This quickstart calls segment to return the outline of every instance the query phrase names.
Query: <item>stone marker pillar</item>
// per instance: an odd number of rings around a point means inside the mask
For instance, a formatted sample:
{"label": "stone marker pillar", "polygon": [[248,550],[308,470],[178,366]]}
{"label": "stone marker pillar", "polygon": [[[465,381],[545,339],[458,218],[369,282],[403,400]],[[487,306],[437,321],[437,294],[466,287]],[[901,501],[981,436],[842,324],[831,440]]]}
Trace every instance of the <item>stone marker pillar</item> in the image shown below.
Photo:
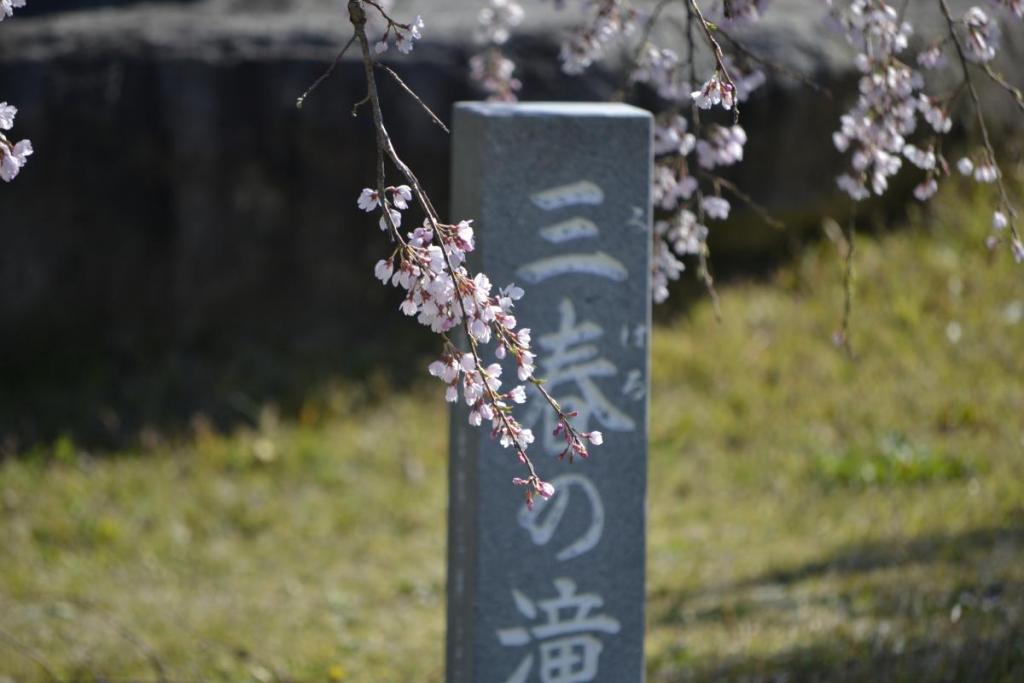
{"label": "stone marker pillar", "polygon": [[[447,676],[448,683],[638,683],[643,680],[645,525],[649,366],[652,122],[647,111],[618,104],[460,104],[456,105],[453,129],[453,219],[474,218],[477,237],[474,267],[488,273],[496,287],[515,282],[527,291],[515,310],[520,327],[529,327],[547,388],[566,409],[580,411],[575,423],[581,431],[602,430],[605,444],[591,448],[591,458],[573,463],[555,458],[564,444],[553,437],[554,415],[535,394],[517,413],[538,439],[530,451],[540,474],[558,488],[553,499],[537,501],[532,512],[524,505],[523,490],[511,482],[523,472],[513,453],[490,439],[488,428],[470,428],[463,404],[453,410],[451,430],[448,595]],[[506,385],[515,379],[514,363],[506,363]]]}

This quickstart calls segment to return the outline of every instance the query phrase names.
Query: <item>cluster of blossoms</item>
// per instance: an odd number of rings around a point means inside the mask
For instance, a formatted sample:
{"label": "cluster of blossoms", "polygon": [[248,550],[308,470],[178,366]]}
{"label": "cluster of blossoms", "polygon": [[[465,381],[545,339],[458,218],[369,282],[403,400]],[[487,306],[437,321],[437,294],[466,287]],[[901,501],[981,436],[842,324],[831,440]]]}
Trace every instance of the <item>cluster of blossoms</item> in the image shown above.
{"label": "cluster of blossoms", "polygon": [[[689,45],[690,57],[684,61],[676,51],[646,41],[663,3],[646,16],[620,0],[597,0],[585,3],[587,18],[562,46],[563,71],[578,74],[603,55],[612,39],[623,39],[644,24],[644,42],[638,49],[629,80],[649,86],[668,104],[657,120],[654,190],[655,208],[667,214],[654,222],[654,300],[667,298],[667,284],[683,271],[681,257],[691,254],[706,255],[707,219],[724,219],[730,212],[729,202],[719,195],[724,182],[709,175],[709,170],[741,161],[747,133],[738,124],[738,111],[731,126],[700,123],[697,110],[734,109],[767,80],[761,70],[744,71],[715,39],[716,33],[736,43],[723,29],[760,20],[771,0],[725,0],[711,5],[705,22],[696,0],[682,0],[691,20],[700,24],[717,66],[709,78],[694,90],[693,44]],[[856,64],[861,73],[856,104],[842,116],[833,141],[838,150],[851,154],[851,170],[836,179],[839,187],[857,201],[887,192],[891,179],[907,162],[925,174],[912,193],[923,202],[936,193],[940,177],[951,172],[941,150],[943,138],[952,128],[953,100],[964,93],[964,87],[942,98],[927,94],[923,74],[903,60],[913,30],[889,0],[823,0],[833,21],[857,50]],[[917,54],[917,66],[925,71],[946,67],[950,43],[962,50],[966,60],[987,66],[996,54],[1000,34],[998,22],[980,7],[971,7],[950,26],[950,33]],[[958,165],[962,172],[980,182],[996,182],[1000,175],[990,143],[984,150]],[[1018,260],[1024,259],[1024,250],[1013,223],[1016,214],[1001,186],[1000,205],[992,216],[995,233],[1009,226],[1011,250]],[[990,4],[1018,19],[1024,17],[1024,0],[989,0]],[[678,114],[686,105],[692,106],[692,133],[686,131],[687,121]],[[712,184],[714,196],[705,196],[695,175]],[[696,152],[696,175],[686,157],[692,152]]]}
{"label": "cluster of blossoms", "polygon": [[718,105],[726,110],[730,110],[736,105],[736,88],[731,82],[723,80],[720,73],[717,69],[711,77],[704,83],[700,89],[692,92],[691,97],[697,107],[706,110]]}
{"label": "cluster of blossoms", "polygon": [[568,74],[581,74],[595,61],[603,57],[609,45],[622,37],[632,34],[636,30],[640,14],[627,0],[586,0],[584,9],[586,20],[563,41],[560,54],[563,71]]}
{"label": "cluster of blossoms", "polygon": [[[907,157],[913,162],[924,158],[905,139],[916,130],[918,113],[921,108],[942,112],[920,91],[924,82],[920,74],[898,58],[907,47],[912,28],[909,23],[900,21],[898,12],[883,0],[853,0],[847,12],[833,11],[847,38],[858,50],[856,64],[862,75],[859,84],[859,97],[854,106],[840,118],[841,127],[833,136],[833,142],[840,152],[852,151],[852,172],[838,177],[838,185],[856,201],[870,197],[868,184],[875,194],[883,194],[888,187],[888,179],[900,170],[905,147],[909,153]],[[948,130],[948,117],[936,114],[933,128],[937,134]],[[933,154],[928,165],[925,186],[934,178],[935,166]],[[915,192],[919,197],[925,194],[920,185]]]}
{"label": "cluster of blossoms", "polygon": [[683,71],[679,55],[673,50],[648,43],[642,47],[630,76],[632,83],[643,83],[654,89],[660,98],[668,101],[677,102],[683,101],[691,90],[690,80]]}
{"label": "cluster of blossoms", "polygon": [[477,83],[487,94],[490,101],[515,101],[517,93],[523,85],[514,75],[516,64],[504,54],[501,48],[509,39],[512,29],[519,25],[523,17],[523,8],[513,0],[490,0],[489,4],[481,9],[478,16],[478,27],[474,40],[485,48],[470,58],[471,79]]}
{"label": "cluster of blossoms", "polygon": [[[603,56],[614,41],[624,42],[644,23],[644,38],[636,52],[635,63],[630,72],[630,82],[649,85],[666,104],[656,129],[656,162],[653,192],[656,205],[665,215],[656,222],[654,232],[653,291],[656,302],[668,297],[667,282],[678,278],[684,267],[679,257],[706,254],[707,219],[725,220],[730,212],[730,202],[721,196],[722,183],[709,171],[742,161],[746,134],[734,119],[733,125],[699,124],[696,110],[718,106],[732,111],[766,80],[762,70],[744,70],[711,39],[709,46],[719,66],[698,90],[693,90],[693,63],[683,61],[677,52],[647,41],[659,10],[644,15],[625,0],[584,0],[585,20],[563,41],[560,56],[564,73],[578,75]],[[493,100],[513,100],[520,83],[512,77],[515,65],[495,48],[507,39],[509,29],[522,19],[522,9],[508,0],[493,0],[480,12],[478,40],[491,44],[491,49],[472,57],[471,73]],[[758,20],[770,0],[723,0],[719,8],[721,25],[736,25]],[[703,193],[686,157],[696,155],[691,161],[711,183],[711,192]],[[688,108],[693,109],[694,133],[687,132],[688,121],[678,113]],[[699,14],[693,2],[686,5],[692,21]]]}
{"label": "cluster of blossoms", "polygon": [[[834,145],[841,152],[851,152],[851,171],[838,176],[837,185],[857,202],[887,192],[890,179],[902,169],[904,159],[925,174],[912,192],[919,201],[926,201],[937,192],[939,178],[950,173],[949,164],[942,154],[942,141],[953,125],[949,114],[957,97],[966,91],[974,94],[967,62],[986,65],[995,57],[999,38],[999,25],[982,7],[970,7],[957,21],[949,16],[950,32],[946,39],[929,45],[917,55],[916,62],[925,71],[940,69],[949,64],[944,51],[950,42],[963,60],[964,85],[945,97],[933,97],[925,92],[926,83],[923,73],[907,64],[901,56],[907,49],[913,29],[887,0],[852,0],[843,8],[834,0],[825,0],[834,20],[857,51],[856,63],[861,73],[857,103],[840,118],[840,129],[833,134]],[[964,157],[956,164],[960,173],[980,183],[995,183],[1001,176],[986,132],[985,148],[975,158]],[[1024,260],[1024,250],[1013,226],[1014,212],[1003,190],[999,206],[993,215],[993,227],[997,234],[1009,225],[1011,251],[1018,261]],[[996,2],[1020,17],[1021,1]],[[984,133],[984,123],[980,109],[975,112]],[[1000,240],[995,233],[988,241],[992,247]],[[919,132],[919,117],[926,125],[924,135]],[[917,133],[921,139],[915,143],[907,139]]]}
{"label": "cluster of blossoms", "polygon": [[414,21],[408,24],[399,23],[391,19],[386,13],[384,8],[371,2],[370,4],[376,7],[387,22],[387,26],[383,35],[374,45],[374,51],[378,54],[386,52],[389,48],[392,37],[398,50],[404,54],[410,53],[413,49],[415,41],[420,40],[422,36],[420,30],[424,28],[424,23],[422,17],[418,15]]}
{"label": "cluster of blossoms", "polygon": [[[471,275],[465,266],[466,256],[475,246],[474,230],[469,219],[448,226],[428,216],[421,226],[401,237],[398,232],[403,211],[407,210],[414,191],[407,185],[385,187],[383,192],[366,187],[361,193],[356,204],[366,212],[381,211],[380,228],[392,235],[397,244],[391,256],[376,263],[375,276],[383,283],[402,288],[406,293],[399,310],[444,337],[445,347],[441,357],[429,365],[428,372],[446,385],[445,399],[457,403],[460,393],[469,410],[468,422],[477,427],[489,421],[492,435],[504,448],[513,448],[522,463],[530,469],[530,478],[516,481],[527,486],[528,502],[535,493],[549,497],[554,489],[536,475],[525,451],[536,440],[531,430],[522,426],[512,413],[512,406],[526,402],[526,391],[522,383],[502,392],[502,366],[497,362],[485,364],[481,357],[483,346],[492,343],[495,360],[514,359],[518,381],[537,383],[538,389],[560,415],[556,435],[564,432],[571,455],[587,456],[585,441],[598,445],[603,440],[600,432],[579,433],[569,424],[569,416],[546,394],[534,378],[536,356],[531,349],[530,329],[517,327],[514,305],[525,293],[515,283],[496,290],[485,273]],[[469,350],[461,350],[447,333],[456,328],[464,329]]]}
{"label": "cluster of blossoms", "polygon": [[[27,159],[33,152],[31,141],[26,139],[15,143],[8,139],[5,132],[12,130],[17,112],[17,108],[5,102],[0,102],[0,179],[6,182],[12,181],[18,174],[23,166],[27,163]],[[25,7],[25,0],[0,0],[0,23],[6,18],[13,16],[14,8]]]}
{"label": "cluster of blossoms", "polygon": [[[720,106],[725,110],[733,110],[767,80],[762,70],[745,70],[712,42],[708,46],[719,65],[701,88],[694,90],[694,65],[691,57],[684,61],[676,50],[657,45],[648,40],[659,9],[645,15],[621,1],[608,0],[587,3],[587,19],[563,44],[561,56],[565,73],[578,74],[601,56],[614,38],[624,41],[643,24],[643,42],[638,46],[629,81],[650,87],[664,103],[664,109],[657,115],[655,127],[655,163],[652,192],[657,213],[653,231],[652,290],[656,303],[667,299],[669,282],[679,278],[685,267],[682,258],[690,255],[706,257],[707,220],[724,220],[730,215],[730,201],[721,196],[722,179],[712,174],[712,170],[741,162],[747,135],[735,119],[731,125],[700,121],[698,111]],[[734,25],[758,20],[769,0],[724,0],[720,7],[722,25]],[[698,21],[693,3],[685,3],[692,21]],[[701,179],[710,185],[707,192],[701,190]],[[690,121],[682,114],[689,109]]]}
{"label": "cluster of blossoms", "polygon": [[[706,252],[707,220],[727,220],[731,210],[731,203],[721,195],[722,180],[711,173],[716,168],[735,164],[743,160],[743,151],[747,138],[744,129],[738,125],[702,124],[699,129],[700,137],[688,131],[688,120],[675,112],[655,119],[655,160],[653,197],[655,207],[661,215],[655,222],[652,268],[652,294],[655,302],[660,303],[668,297],[668,283],[679,278],[685,267],[680,258],[689,255],[703,256]],[[705,178],[711,185],[711,193],[703,192],[696,173]]]}
{"label": "cluster of blossoms", "polygon": [[[721,181],[711,173],[715,168],[730,166],[741,161],[747,138],[745,130],[738,124],[701,123],[694,112],[695,131],[690,133],[688,120],[677,112],[686,100],[691,100],[694,108],[708,109],[715,96],[704,102],[701,93],[677,86],[684,82],[678,66],[673,70],[653,70],[650,59],[639,62],[633,81],[648,83],[662,95],[671,93],[675,96],[668,111],[657,118],[655,126],[655,162],[653,196],[656,209],[663,214],[655,223],[652,265],[652,296],[658,304],[668,298],[668,283],[679,278],[685,267],[681,259],[687,255],[705,256],[708,232],[707,220],[727,220],[732,204],[721,195]],[[740,81],[728,83],[719,80],[717,71],[712,81],[718,85],[701,89],[727,94],[713,103],[728,109],[735,106],[735,100],[743,100],[765,80],[763,72],[755,70],[746,74],[733,64],[730,70]],[[701,191],[698,174],[710,182],[712,194]],[[647,55],[670,53],[669,62],[675,54],[666,50],[648,49]]]}

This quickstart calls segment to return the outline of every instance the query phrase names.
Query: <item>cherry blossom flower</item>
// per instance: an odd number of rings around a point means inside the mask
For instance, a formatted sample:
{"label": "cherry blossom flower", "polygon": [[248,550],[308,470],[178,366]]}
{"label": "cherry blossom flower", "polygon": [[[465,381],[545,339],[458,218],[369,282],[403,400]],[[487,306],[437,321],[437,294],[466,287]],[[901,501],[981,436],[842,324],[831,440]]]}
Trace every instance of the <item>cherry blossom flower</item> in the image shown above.
{"label": "cherry blossom flower", "polygon": [[7,17],[13,16],[14,9],[24,7],[26,3],[26,0],[0,0],[0,23]]}
{"label": "cherry blossom flower", "polygon": [[23,140],[13,145],[6,141],[6,138],[0,138],[0,179],[9,182],[15,178],[27,162],[27,157],[33,153],[32,143],[28,140]]}
{"label": "cherry blossom flower", "polygon": [[656,155],[674,154],[685,157],[696,147],[696,136],[688,132],[688,121],[680,115],[673,115],[666,121],[657,121],[654,130],[654,151]]}
{"label": "cherry blossom flower", "polygon": [[420,29],[424,28],[424,23],[422,17],[417,15],[416,20],[405,29],[399,31],[398,39],[396,45],[399,51],[405,54],[410,53],[414,46],[414,42],[421,39]]}
{"label": "cherry blossom flower", "polygon": [[357,201],[357,206],[361,209],[367,212],[373,211],[379,205],[379,195],[377,191],[370,188],[364,188],[361,193]]}
{"label": "cherry blossom flower", "polygon": [[938,191],[938,183],[934,177],[928,177],[926,180],[916,186],[913,191],[914,197],[920,201],[925,201],[933,196]]}
{"label": "cherry blossom flower", "polygon": [[424,22],[421,16],[417,15],[416,19],[411,24],[400,24],[387,15],[382,8],[378,7],[382,15],[387,22],[387,27],[383,36],[375,42],[373,47],[376,54],[381,54],[389,50],[391,33],[395,33],[395,45],[402,54],[409,54],[413,49],[415,41],[420,40],[422,36],[420,31],[424,26]]}
{"label": "cherry blossom flower", "polygon": [[986,12],[979,7],[975,6],[968,9],[963,16],[963,22],[966,28],[966,39],[963,44],[968,59],[980,63],[986,63],[995,58],[999,35],[998,24],[992,20]]}
{"label": "cherry blossom flower", "polygon": [[948,133],[952,127],[952,120],[949,116],[945,107],[938,105],[927,95],[920,94],[916,102],[918,110],[922,115],[927,123],[931,126],[934,132],[941,134]]}
{"label": "cherry blossom flower", "polygon": [[1011,239],[1011,250],[1016,263],[1024,263],[1024,243],[1018,238]]}
{"label": "cherry blossom flower", "polygon": [[989,162],[977,165],[974,170],[974,180],[980,183],[993,183],[998,179],[999,175],[998,168],[993,164]]}
{"label": "cherry blossom flower", "polygon": [[0,102],[0,130],[11,130],[14,124],[14,120],[17,113],[17,108],[5,102]]}
{"label": "cherry blossom flower", "polygon": [[728,127],[713,125],[706,127],[706,137],[697,141],[696,146],[699,166],[709,170],[721,166],[730,166],[742,160],[747,137],[745,130],[739,125]]}
{"label": "cherry blossom flower", "polygon": [[728,218],[730,210],[730,203],[726,200],[717,196],[705,196],[702,200],[701,205],[707,216],[714,219],[723,220]]}
{"label": "cherry blossom flower", "polygon": [[[398,210],[389,208],[387,210],[390,217],[391,223],[396,229],[401,226],[402,215]],[[380,230],[383,232],[388,232],[390,228],[387,218],[382,214],[379,223]]]}
{"label": "cherry blossom flower", "polygon": [[539,495],[545,498],[549,498],[554,495],[555,489],[553,485],[535,476],[526,479],[517,477],[512,480],[514,485],[526,487],[526,501],[528,509],[533,510],[534,495]]}
{"label": "cherry blossom flower", "polygon": [[922,170],[930,170],[936,167],[936,157],[933,149],[929,148],[927,150],[923,150],[911,144],[906,144],[903,149],[903,154],[909,161]]}
{"label": "cherry blossom flower", "polygon": [[660,163],[655,167],[654,174],[653,197],[654,205],[666,211],[674,210],[682,201],[689,200],[694,194],[699,186],[697,180],[683,169],[671,163]]}
{"label": "cherry blossom flower", "polygon": [[925,69],[933,70],[942,68],[946,66],[947,62],[942,51],[941,45],[934,45],[922,51],[917,55],[917,61],[918,65]]}
{"label": "cherry blossom flower", "polygon": [[399,209],[404,210],[408,208],[408,203],[412,198],[411,188],[407,185],[399,185],[401,186],[387,188],[386,191],[393,206]]}
{"label": "cherry blossom flower", "polygon": [[841,174],[837,179],[837,184],[840,189],[847,193],[850,197],[856,201],[861,201],[867,199],[870,195],[870,193],[862,181],[848,174]]}

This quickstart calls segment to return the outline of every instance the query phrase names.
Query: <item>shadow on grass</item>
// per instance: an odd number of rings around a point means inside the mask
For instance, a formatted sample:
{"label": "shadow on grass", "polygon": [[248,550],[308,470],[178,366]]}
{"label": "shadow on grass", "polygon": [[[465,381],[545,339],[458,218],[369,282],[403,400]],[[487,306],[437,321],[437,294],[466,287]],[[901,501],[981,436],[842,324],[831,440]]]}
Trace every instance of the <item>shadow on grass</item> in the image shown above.
{"label": "shadow on grass", "polygon": [[688,592],[665,592],[652,596],[653,601],[669,599],[669,604],[664,610],[665,619],[671,622],[671,615],[679,611],[691,598],[722,595],[741,590],[763,586],[787,586],[829,574],[846,575],[935,563],[964,564],[976,559],[978,554],[1006,544],[1024,553],[1024,510],[1020,510],[1007,525],[984,527],[956,533],[939,533],[908,539],[892,539],[861,543],[847,547],[828,557],[792,567],[773,569],[754,577]]}
{"label": "shadow on grass", "polygon": [[766,658],[733,658],[704,667],[682,668],[654,676],[653,681],[692,682],[802,683],[871,682],[930,683],[934,682],[1009,683],[1024,680],[1024,630],[1016,625],[998,634],[985,636],[969,635],[961,639],[927,638],[886,642],[878,641],[867,646],[828,638]]}
{"label": "shadow on grass", "polygon": [[[748,681],[752,682],[857,681],[1024,681],[1024,579],[1018,571],[1024,561],[1024,518],[1019,511],[1006,525],[977,528],[962,532],[864,543],[849,546],[821,560],[767,572],[750,578],[691,591],[663,591],[650,597],[654,628],[677,629],[682,635],[681,642],[653,655],[649,664],[653,681]],[[738,637],[798,643],[763,656],[697,658],[687,649],[688,632],[722,628]],[[808,625],[820,617],[817,627]]]}

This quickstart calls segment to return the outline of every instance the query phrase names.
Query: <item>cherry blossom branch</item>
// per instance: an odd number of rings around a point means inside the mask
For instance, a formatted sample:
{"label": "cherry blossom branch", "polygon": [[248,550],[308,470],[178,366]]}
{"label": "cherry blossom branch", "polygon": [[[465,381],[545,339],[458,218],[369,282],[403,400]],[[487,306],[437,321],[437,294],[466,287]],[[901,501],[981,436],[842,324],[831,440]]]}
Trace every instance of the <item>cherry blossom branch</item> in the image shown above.
{"label": "cherry blossom branch", "polygon": [[[946,0],[939,0],[939,5],[946,21],[974,109],[977,122],[982,135],[983,145],[989,161],[995,168],[995,177],[1002,206],[1006,213],[1001,215],[1009,228],[1011,239],[1011,245],[1015,258],[1019,261],[1024,261],[1024,246],[1016,229],[1015,220],[1017,213],[1010,200],[1002,175],[998,170],[997,159],[983,112],[982,105],[970,69],[966,51],[956,30],[956,23],[953,18]],[[997,212],[994,221],[999,222],[1001,212]]]}
{"label": "cherry blossom branch", "polygon": [[[714,313],[716,320],[721,321],[721,307],[720,300],[709,265],[710,249],[706,239],[702,239],[697,253],[698,257],[698,278],[703,284],[711,299]],[[696,43],[694,32],[694,23],[699,20],[705,32],[710,37],[706,22],[694,2],[688,8],[687,19],[687,26],[690,74],[692,83],[696,84],[696,61],[695,57]],[[698,98],[691,95],[691,113],[694,124],[694,135],[700,134],[701,125],[700,114],[701,102]],[[704,195],[697,187],[698,224],[704,225]],[[720,46],[716,55],[716,60],[721,52]],[[731,92],[736,93],[734,84]]]}
{"label": "cherry blossom branch", "polygon": [[[534,361],[528,328],[515,331],[514,303],[524,292],[513,284],[492,296],[490,280],[482,272],[472,277],[465,266],[466,253],[474,249],[474,233],[469,220],[453,225],[443,224],[418,178],[398,154],[384,124],[374,67],[384,68],[433,118],[437,118],[392,70],[375,62],[367,35],[364,2],[377,6],[368,0],[349,0],[349,17],[361,49],[378,153],[377,189],[364,189],[358,200],[359,207],[369,212],[381,207],[380,227],[398,242],[390,257],[377,262],[374,273],[382,282],[404,287],[409,292],[399,308],[443,337],[446,347],[441,359],[430,364],[429,372],[446,383],[446,401],[458,401],[458,381],[462,380],[462,396],[470,407],[469,422],[478,427],[485,418],[492,422],[492,437],[498,439],[503,447],[512,447],[527,471],[527,478],[515,478],[512,483],[525,486],[528,505],[535,493],[548,498],[555,489],[539,477],[526,449],[534,440],[532,430],[523,428],[512,415],[511,403],[524,403],[527,397],[522,385],[500,393],[502,367],[498,362],[485,366],[479,345],[497,339],[496,357],[500,360],[509,352],[515,358],[519,380],[532,382],[558,415],[560,430],[564,430],[570,455],[588,455],[584,439],[596,445],[604,440],[600,432],[581,433],[571,426],[568,416],[534,376]],[[404,210],[414,198],[423,212],[424,222],[403,240],[398,232]],[[386,186],[384,159],[394,166],[408,185]],[[468,347],[468,353],[458,349],[446,332],[461,325]],[[414,26],[423,26],[419,18]]]}
{"label": "cherry blossom branch", "polygon": [[[16,177],[27,162],[27,157],[33,154],[33,149],[31,141],[27,139],[14,143],[3,133],[13,128],[18,109],[4,101],[0,101],[0,179],[6,182],[10,182]],[[26,6],[25,0],[0,0],[0,23],[6,18],[13,16],[14,9]]]}
{"label": "cherry blossom branch", "polygon": [[488,101],[513,102],[517,100],[516,94],[522,87],[521,81],[514,76],[517,65],[503,53],[502,46],[510,39],[511,31],[521,23],[524,13],[523,7],[514,0],[489,0],[487,4],[479,10],[477,21],[478,25],[474,37],[475,42],[483,46],[482,50],[470,58],[470,76],[488,96]]}
{"label": "cherry blossom branch", "polygon": [[722,106],[727,109],[732,108],[734,113],[734,125],[738,124],[740,113],[736,96],[737,90],[736,84],[729,72],[721,46],[715,38],[711,30],[711,26],[704,17],[698,5],[696,0],[688,0],[689,13],[699,21],[703,33],[716,62],[716,71],[704,85],[701,90],[694,94],[694,100],[703,108],[708,108],[712,105],[721,102]]}

